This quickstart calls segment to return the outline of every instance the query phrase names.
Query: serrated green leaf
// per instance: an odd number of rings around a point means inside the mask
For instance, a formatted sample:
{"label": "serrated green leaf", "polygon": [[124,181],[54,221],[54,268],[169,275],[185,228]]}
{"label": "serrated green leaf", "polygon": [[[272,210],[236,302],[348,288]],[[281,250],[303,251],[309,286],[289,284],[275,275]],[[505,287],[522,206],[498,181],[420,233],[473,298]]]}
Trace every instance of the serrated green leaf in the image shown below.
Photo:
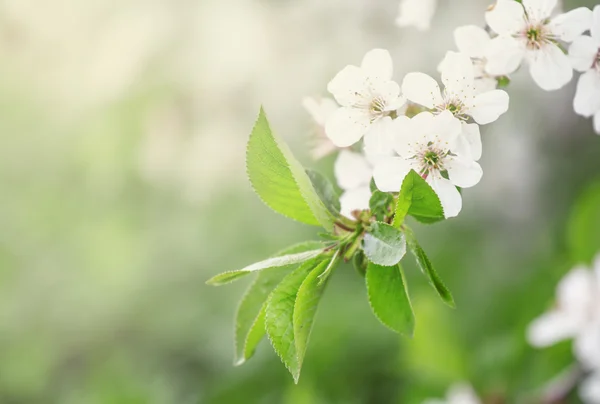
{"label": "serrated green leaf", "polygon": [[366,282],[370,305],[375,315],[381,323],[396,332],[409,336],[413,335],[415,323],[413,311],[408,292],[406,281],[400,264],[393,266],[381,266],[373,263],[369,263],[366,275]]}
{"label": "serrated green leaf", "polygon": [[445,219],[444,211],[438,196],[427,182],[412,169],[407,175],[403,181],[396,207],[396,211],[394,221],[394,227],[399,228],[404,221],[406,214],[410,215],[420,222],[429,224],[437,222]]}
{"label": "serrated green leaf", "polygon": [[414,256],[418,265],[421,270],[428,278],[429,282],[434,288],[443,301],[448,305],[453,308],[456,306],[452,295],[439,276],[422,248],[418,243],[411,229],[405,226],[405,232],[407,244],[409,249]]}
{"label": "serrated green leaf", "polygon": [[368,261],[363,251],[361,250],[354,255],[352,262],[354,267],[358,274],[365,278],[366,275],[366,271],[368,263]]}
{"label": "serrated green leaf", "polygon": [[402,232],[388,224],[380,222],[376,222],[371,225],[370,229],[365,235],[363,242],[363,250],[369,261],[379,265],[388,266],[396,265],[406,253],[406,245],[405,238]]}
{"label": "serrated green leaf", "polygon": [[270,268],[284,267],[289,265],[301,263],[318,256],[323,253],[323,249],[319,249],[293,254],[270,258],[266,260],[250,265],[240,270],[230,271],[219,274],[213,277],[205,283],[209,285],[218,286],[230,283],[242,277],[252,273]]}
{"label": "serrated green leaf", "polygon": [[600,249],[600,181],[589,187],[578,200],[574,208],[571,213],[567,228],[567,240],[572,260],[576,262],[581,262],[590,263]]}
{"label": "serrated green leaf", "polygon": [[330,262],[324,261],[313,269],[303,281],[298,291],[294,307],[293,318],[294,337],[296,353],[298,364],[298,375],[294,376],[297,383],[312,329],[319,302],[326,285],[326,278],[324,282],[322,276],[332,265],[337,265],[333,260]]}
{"label": "serrated green leaf", "polygon": [[[253,355],[256,347],[265,335],[264,317],[266,309],[266,301],[269,295],[274,288],[295,265],[291,265],[287,267],[267,269],[263,271],[259,272],[254,282],[250,284],[239,305],[236,313],[235,330],[235,365],[241,365]],[[313,241],[297,244],[279,252],[274,256],[279,256],[293,254],[318,249],[322,244],[318,242]]]}
{"label": "serrated green leaf", "polygon": [[372,213],[378,221],[382,221],[389,213],[389,207],[392,205],[394,197],[390,194],[377,190],[372,193],[369,203],[369,207]]}
{"label": "serrated green leaf", "polygon": [[267,301],[265,320],[265,328],[270,341],[275,351],[297,382],[300,372],[300,364],[298,359],[294,337],[293,316],[297,294],[300,287],[307,276],[318,264],[316,258],[305,263],[286,276],[270,295]]}
{"label": "serrated green leaf", "polygon": [[333,228],[333,217],[319,197],[303,167],[294,157],[286,144],[278,137],[272,131],[262,107],[259,116],[250,136],[248,143],[246,156],[248,176],[256,192],[267,206],[287,217],[311,225],[320,225],[330,232]]}
{"label": "serrated green leaf", "polygon": [[333,215],[338,216],[340,212],[341,207],[339,198],[340,196],[330,181],[320,173],[311,169],[307,169],[306,172],[317,194],[326,207]]}

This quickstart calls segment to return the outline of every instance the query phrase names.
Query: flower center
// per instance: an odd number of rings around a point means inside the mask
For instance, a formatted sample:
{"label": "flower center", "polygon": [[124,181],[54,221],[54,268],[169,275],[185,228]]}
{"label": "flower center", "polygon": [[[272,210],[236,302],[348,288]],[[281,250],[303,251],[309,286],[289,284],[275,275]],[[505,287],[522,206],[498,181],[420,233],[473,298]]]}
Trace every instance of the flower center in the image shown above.
{"label": "flower center", "polygon": [[449,154],[449,151],[441,149],[432,142],[429,142],[426,147],[418,154],[415,157],[419,163],[420,168],[419,173],[423,178],[427,178],[428,175],[433,171],[444,171],[444,161],[445,157]]}
{"label": "flower center", "polygon": [[466,115],[466,111],[465,104],[461,100],[454,98],[449,98],[451,99],[446,99],[444,103],[436,108],[438,112],[443,112],[441,111],[447,110],[451,112],[454,116],[461,120],[468,120],[468,117]]}
{"label": "flower center", "polygon": [[554,38],[550,31],[548,29],[546,25],[542,23],[537,23],[531,24],[520,34],[525,39],[527,48],[531,50],[540,49],[545,45],[552,42]]}
{"label": "flower center", "polygon": [[372,115],[377,115],[375,116],[381,115],[384,113],[385,109],[385,102],[380,97],[373,99],[371,103],[369,108]]}

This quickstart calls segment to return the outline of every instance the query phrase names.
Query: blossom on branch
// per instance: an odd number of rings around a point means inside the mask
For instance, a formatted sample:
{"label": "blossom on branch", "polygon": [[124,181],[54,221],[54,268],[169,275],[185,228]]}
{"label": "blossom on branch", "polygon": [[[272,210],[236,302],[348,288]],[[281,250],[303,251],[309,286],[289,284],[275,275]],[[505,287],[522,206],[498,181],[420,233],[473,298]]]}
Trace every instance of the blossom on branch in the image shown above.
{"label": "blossom on branch", "polygon": [[341,213],[348,218],[353,218],[352,212],[356,210],[363,210],[369,208],[369,201],[371,197],[370,183],[372,178],[373,169],[370,162],[361,154],[342,149],[334,165],[334,172],[338,185],[344,191],[340,198],[341,209]]}

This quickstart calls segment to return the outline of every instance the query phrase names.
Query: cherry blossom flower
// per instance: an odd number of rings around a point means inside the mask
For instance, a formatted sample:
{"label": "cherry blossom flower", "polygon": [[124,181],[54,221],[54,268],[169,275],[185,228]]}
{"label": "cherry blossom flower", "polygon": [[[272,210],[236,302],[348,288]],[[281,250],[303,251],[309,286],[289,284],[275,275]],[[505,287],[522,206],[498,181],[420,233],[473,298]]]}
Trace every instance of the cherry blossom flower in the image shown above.
{"label": "cherry blossom flower", "polygon": [[398,156],[380,158],[375,164],[374,177],[377,187],[384,192],[399,192],[404,177],[412,168],[423,177],[435,191],[439,197],[447,217],[457,216],[462,207],[462,198],[456,186],[467,188],[476,185],[482,177],[482,169],[473,159],[470,153],[465,153],[457,140],[462,130],[461,122],[448,111],[444,111],[437,115],[427,112],[422,112],[411,119],[405,116],[400,116],[391,123],[394,133],[392,140],[392,146]]}
{"label": "cherry blossom flower", "polygon": [[326,123],[326,134],[337,147],[348,147],[358,142],[364,137],[366,142],[376,143],[376,138],[382,136],[385,131],[385,127],[391,120],[381,119],[388,117],[392,111],[396,111],[404,104],[404,100],[400,95],[400,89],[398,84],[392,80],[393,68],[392,58],[387,50],[376,49],[367,53],[363,59],[361,67],[347,66],[328,84],[328,90],[342,107],[333,113]]}
{"label": "cherry blossom flower", "polygon": [[310,97],[305,97],[302,102],[305,109],[313,119],[316,127],[313,136],[311,139],[311,155],[314,160],[318,160],[336,151],[338,149],[325,134],[325,125],[330,116],[338,109],[338,106],[334,100],[330,98],[323,98],[317,99]]}
{"label": "cherry blossom flower", "polygon": [[[495,90],[498,84],[497,77],[491,75],[485,71],[485,67],[486,63],[485,54],[491,40],[489,33],[482,28],[474,25],[460,26],[454,32],[454,39],[458,49],[462,53],[468,55],[471,59],[473,64],[475,84],[474,89],[475,94],[479,94],[490,91]],[[450,62],[447,55],[438,68],[440,72],[446,69],[445,64]]]}
{"label": "cherry blossom flower", "polygon": [[471,386],[467,384],[458,384],[451,387],[448,392],[445,400],[433,399],[426,400],[423,404],[482,404]]}
{"label": "cherry blossom flower", "polygon": [[574,40],[569,49],[569,57],[574,69],[583,73],[578,80],[576,94],[574,100],[574,109],[576,113],[585,117],[593,117],[594,121],[594,128],[596,133],[600,134],[600,6],[596,6],[593,11],[593,21],[591,29],[591,36],[580,36]]}
{"label": "cherry blossom flower", "polygon": [[572,79],[573,71],[568,59],[557,43],[558,39],[569,43],[591,27],[591,10],[583,6],[552,18],[552,14],[557,4],[557,0],[523,0],[521,4],[513,0],[498,0],[493,8],[486,13],[486,22],[494,32],[498,34],[488,45],[486,55],[486,71],[493,75],[504,75],[512,73],[519,67],[524,59],[528,62],[530,74],[536,83],[543,89],[549,91],[559,89],[565,85]]}
{"label": "cherry blossom flower", "polygon": [[430,28],[431,22],[437,6],[437,0],[401,0],[399,7],[399,13],[395,23],[401,27],[413,26],[419,30],[424,31],[428,30]]}
{"label": "cherry blossom flower", "polygon": [[344,191],[340,198],[341,212],[346,217],[353,218],[352,212],[356,210],[361,210],[368,209],[371,196],[370,184],[372,177],[373,169],[371,164],[366,157],[361,154],[347,150],[342,150],[337,159],[334,166],[334,173],[338,184]]}
{"label": "cherry blossom flower", "polygon": [[475,71],[470,58],[466,53],[448,52],[442,67],[441,75],[444,86],[444,92],[442,93],[438,84],[435,79],[423,73],[417,72],[407,74],[402,85],[402,90],[406,98],[411,101],[439,112],[447,110],[457,117],[465,122],[470,115],[478,124],[487,124],[495,121],[508,110],[509,100],[508,94],[502,90],[493,90],[477,94],[475,90]]}

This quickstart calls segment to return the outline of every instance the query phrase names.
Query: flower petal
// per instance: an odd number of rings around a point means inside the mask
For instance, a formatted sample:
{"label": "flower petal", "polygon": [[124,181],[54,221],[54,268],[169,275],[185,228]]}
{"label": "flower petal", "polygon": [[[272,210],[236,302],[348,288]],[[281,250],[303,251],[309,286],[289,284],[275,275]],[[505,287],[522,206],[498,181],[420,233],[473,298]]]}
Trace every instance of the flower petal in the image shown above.
{"label": "flower petal", "polygon": [[341,189],[348,190],[356,189],[362,186],[369,185],[372,176],[373,170],[366,158],[362,155],[348,150],[342,150],[339,154],[334,165],[334,174]]}
{"label": "flower petal", "polygon": [[355,66],[346,66],[328,84],[328,90],[334,97],[339,104],[345,107],[350,107],[354,105],[360,105],[368,103],[371,97],[370,88],[370,83],[366,74],[363,70]]}
{"label": "flower petal", "polygon": [[557,4],[557,0],[523,0],[523,6],[527,12],[528,18],[536,22],[540,22],[550,17]]}
{"label": "flower petal", "polygon": [[598,47],[591,36],[580,36],[573,41],[569,48],[569,58],[574,69],[581,72],[584,72],[592,68],[598,51]]}
{"label": "flower petal", "polygon": [[507,75],[516,71],[522,62],[525,52],[525,44],[510,36],[498,36],[490,41],[487,49],[486,56],[487,64],[486,62],[485,71],[489,74],[495,76]]}
{"label": "flower petal", "polygon": [[432,108],[443,103],[443,100],[439,86],[435,79],[423,73],[417,72],[406,74],[402,84],[402,91],[404,96],[409,100],[415,103],[419,104],[428,108]]}
{"label": "flower petal", "polygon": [[310,97],[305,97],[302,101],[302,105],[316,123],[320,126],[324,126],[329,117],[339,108],[338,104],[333,100],[329,98],[325,98],[317,99]]}
{"label": "flower petal", "polygon": [[402,0],[399,7],[399,13],[395,23],[400,27],[413,26],[422,31],[428,30],[430,27],[431,21],[435,12],[437,4],[437,0]]}
{"label": "flower petal", "polygon": [[594,130],[599,136],[600,134],[600,111],[595,114],[593,120]]}
{"label": "flower petal", "polygon": [[482,143],[479,125],[473,124],[462,123],[462,130],[461,135],[459,135],[455,143],[456,145],[451,148],[452,152],[460,157],[472,159],[474,161],[478,161],[482,155]]}
{"label": "flower petal", "polygon": [[481,180],[483,173],[481,166],[477,163],[471,160],[464,158],[448,156],[444,161],[444,165],[447,170],[450,181],[455,185],[463,188],[467,188],[475,186]]}
{"label": "flower petal", "polygon": [[567,84],[573,78],[573,70],[570,62],[567,56],[561,51],[559,47],[553,44],[549,44],[538,50],[529,52],[528,55],[530,74],[538,86],[544,90],[549,91],[556,90]]}
{"label": "flower petal", "polygon": [[474,92],[474,71],[473,64],[470,57],[464,53],[453,52],[449,51],[446,56],[441,73],[441,77],[448,97],[457,97],[460,99],[465,99],[470,100]]}
{"label": "flower petal", "polygon": [[586,7],[581,7],[576,9],[571,10],[552,19],[548,26],[553,34],[562,40],[568,42],[572,42],[575,38],[591,28],[592,22],[592,11]]}
{"label": "flower petal", "polygon": [[326,123],[325,129],[327,136],[337,147],[348,147],[359,141],[370,128],[370,117],[366,111],[358,109],[346,107],[342,107],[333,113]]}
{"label": "flower petal", "polygon": [[500,35],[510,35],[518,32],[526,25],[525,18],[525,14],[523,6],[513,0],[498,0],[491,10],[486,12],[485,17],[487,23],[493,31]]}
{"label": "flower petal", "polygon": [[427,181],[439,197],[441,203],[444,210],[445,218],[455,217],[459,214],[462,208],[462,198],[460,193],[452,183],[438,174],[428,176]]}
{"label": "flower petal", "polygon": [[352,212],[356,210],[362,210],[369,209],[369,203],[371,196],[370,186],[366,186],[357,189],[349,190],[343,193],[340,197],[340,204],[341,206],[340,213],[345,216],[349,218],[353,218]]}
{"label": "flower petal", "polygon": [[586,379],[581,382],[579,389],[579,394],[582,400],[586,403],[600,403],[600,370],[596,370],[592,375],[587,377]]}
{"label": "flower petal", "polygon": [[375,78],[370,80],[371,99],[378,98],[383,101],[384,107],[384,111],[391,111],[396,110],[404,104],[404,99],[400,95],[400,87],[396,82],[389,80],[382,80]]}
{"label": "flower petal", "polygon": [[467,113],[472,116],[475,121],[481,125],[488,124],[495,121],[509,109],[509,96],[504,90],[493,90],[488,92],[482,93],[476,96],[474,100],[473,105]]}
{"label": "flower petal", "polygon": [[406,159],[412,158],[415,154],[414,144],[419,138],[421,128],[418,127],[411,119],[405,116],[400,116],[392,121],[390,130],[393,147],[397,154]]}
{"label": "flower petal", "polygon": [[600,47],[600,5],[598,5],[594,7],[593,11],[592,22],[591,31],[591,35],[595,42],[598,47]]}
{"label": "flower petal", "polygon": [[429,142],[438,142],[445,148],[454,143],[462,131],[462,126],[461,121],[457,118],[449,111],[445,110],[440,113],[440,114],[433,116],[431,123],[425,124],[414,121],[414,123],[427,128],[426,124],[430,128],[427,134]]}
{"label": "flower petal", "polygon": [[381,49],[373,49],[364,56],[361,66],[362,70],[369,76],[379,78],[383,80],[391,80],[393,75],[393,64],[391,56],[387,50]]}
{"label": "flower petal", "polygon": [[490,91],[497,89],[498,83],[496,79],[491,77],[483,77],[475,79],[474,85],[475,87],[475,94],[479,94]]}
{"label": "flower petal", "polygon": [[564,276],[559,283],[557,287],[557,303],[561,310],[566,313],[573,320],[582,325],[587,324],[587,309],[594,305],[595,295],[595,278],[593,273],[585,267],[581,266],[577,266]]}
{"label": "flower petal", "polygon": [[448,403],[453,404],[482,404],[471,386],[467,384],[458,384],[451,387],[447,395],[448,399]]}
{"label": "flower petal", "polygon": [[577,326],[567,314],[557,311],[553,311],[542,315],[534,320],[529,326],[527,332],[527,339],[530,344],[535,347],[546,347],[568,338],[575,336],[577,332]]}
{"label": "flower petal", "polygon": [[590,117],[600,111],[600,72],[593,70],[589,70],[589,71],[581,75],[577,83],[576,92],[573,104],[576,113],[585,117]]}
{"label": "flower petal", "polygon": [[574,344],[575,353],[580,362],[588,369],[598,369],[600,366],[600,321],[596,320],[594,323],[592,319],[577,337]]}
{"label": "flower petal", "polygon": [[392,133],[393,129],[392,120],[390,117],[383,117],[372,124],[370,128],[364,136],[364,145],[365,151],[370,157],[381,156],[388,156],[393,154],[393,150]]}
{"label": "flower petal", "polygon": [[481,27],[472,25],[458,27],[454,32],[454,39],[459,51],[466,54],[470,57],[480,59],[484,58],[487,46],[488,46],[491,39],[489,34]]}
{"label": "flower petal", "polygon": [[373,178],[378,189],[385,192],[399,192],[402,183],[405,177],[408,173],[413,168],[409,161],[406,160],[401,157],[389,157],[384,159],[374,167]]}

